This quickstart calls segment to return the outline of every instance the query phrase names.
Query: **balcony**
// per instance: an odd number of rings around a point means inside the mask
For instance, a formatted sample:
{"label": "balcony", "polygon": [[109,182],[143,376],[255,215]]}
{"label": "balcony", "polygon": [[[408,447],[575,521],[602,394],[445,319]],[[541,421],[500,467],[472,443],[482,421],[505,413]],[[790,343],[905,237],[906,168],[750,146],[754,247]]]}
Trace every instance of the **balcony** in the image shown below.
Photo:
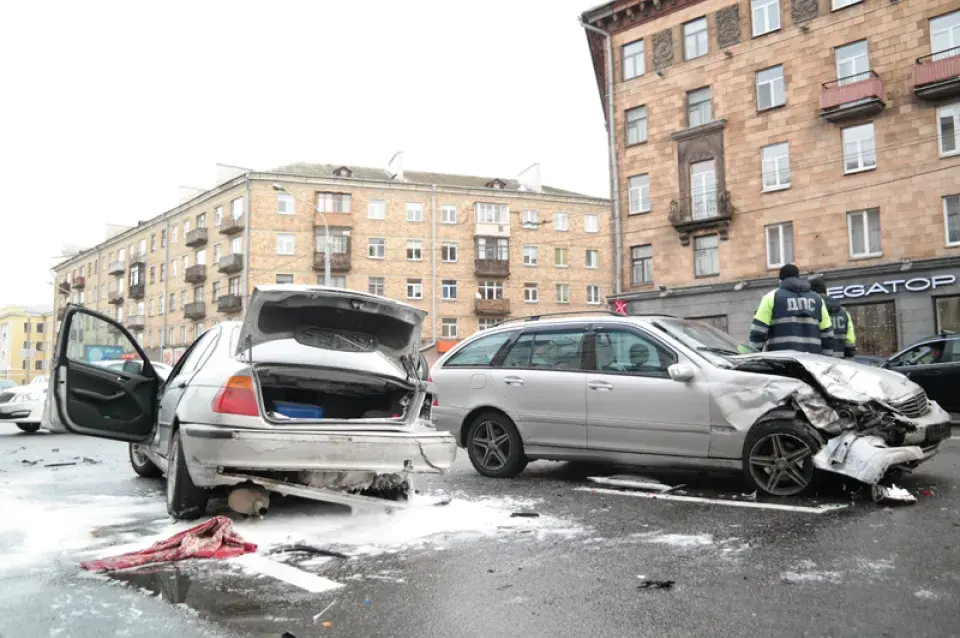
{"label": "balcony", "polygon": [[123,303],[124,299],[122,292],[123,291],[117,290],[113,291],[108,291],[108,303],[114,305],[120,305]]}
{"label": "balcony", "polygon": [[820,115],[825,121],[833,122],[861,117],[878,113],[886,107],[883,98],[883,85],[879,76],[873,71],[867,72],[823,83],[820,96]]}
{"label": "balcony", "polygon": [[[348,252],[336,253],[330,253],[330,266],[331,272],[345,272],[351,270],[351,254],[348,248]],[[314,254],[313,266],[315,270],[323,272],[325,268],[325,253],[319,251]]]}
{"label": "balcony", "polygon": [[475,259],[475,272],[476,276],[493,277],[505,277],[510,275],[510,265],[508,259]]}
{"label": "balcony", "polygon": [[145,265],[146,261],[146,253],[135,253],[130,255],[129,260],[129,264],[131,268],[137,265]]}
{"label": "balcony", "polygon": [[186,304],[183,308],[183,315],[185,319],[192,320],[199,320],[205,317],[205,302],[194,302]]}
{"label": "balcony", "polygon": [[225,218],[222,220],[219,228],[219,232],[221,235],[230,236],[243,232],[245,226],[243,217],[235,219],[231,217]]}
{"label": "balcony", "polygon": [[129,298],[134,299],[143,299],[145,295],[145,284],[141,283],[139,284],[130,285],[128,289],[128,294]]}
{"label": "balcony", "polygon": [[219,312],[224,313],[231,313],[240,312],[242,309],[242,300],[239,294],[227,294],[219,297],[217,301],[217,307]]}
{"label": "balcony", "polygon": [[938,99],[960,95],[960,46],[937,53],[917,58],[913,71],[914,92],[917,97],[925,99]]}
{"label": "balcony", "polygon": [[218,271],[224,274],[233,274],[241,271],[243,267],[243,254],[229,254],[220,258],[217,265]]}
{"label": "balcony", "polygon": [[728,236],[729,225],[732,219],[734,210],[730,200],[729,191],[724,190],[719,192],[716,197],[685,197],[679,200],[671,200],[669,218],[671,223],[679,233],[681,244],[685,246],[689,245],[691,233],[700,230],[717,230],[721,239],[726,240]]}
{"label": "balcony", "polygon": [[132,315],[127,318],[126,325],[128,329],[132,331],[136,331],[143,330],[145,326],[145,317],[142,315]]}
{"label": "balcony", "polygon": [[58,285],[58,291],[62,294],[68,294],[71,288],[70,282],[66,281],[61,281]]}
{"label": "balcony", "polygon": [[78,276],[74,278],[72,285],[74,289],[81,290],[85,288],[85,276]]}
{"label": "balcony", "polygon": [[194,265],[186,269],[184,275],[186,283],[201,283],[205,281],[207,276],[206,271],[206,265]]}
{"label": "balcony", "polygon": [[186,246],[191,247],[198,247],[206,245],[208,240],[207,228],[196,228],[186,234],[185,241]]}
{"label": "balcony", "polygon": [[475,299],[475,313],[479,315],[492,316],[502,316],[510,314],[510,303],[508,299]]}
{"label": "balcony", "polygon": [[125,264],[122,260],[111,262],[108,267],[108,274],[113,275],[119,276],[124,274],[125,270]]}

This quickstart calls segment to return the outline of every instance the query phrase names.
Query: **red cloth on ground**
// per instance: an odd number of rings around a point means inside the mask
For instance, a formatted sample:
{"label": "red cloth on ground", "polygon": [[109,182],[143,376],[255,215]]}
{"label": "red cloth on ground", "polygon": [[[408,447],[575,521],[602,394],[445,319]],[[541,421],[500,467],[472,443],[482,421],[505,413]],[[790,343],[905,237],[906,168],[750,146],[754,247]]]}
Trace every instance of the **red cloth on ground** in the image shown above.
{"label": "red cloth on ground", "polygon": [[176,561],[191,558],[229,558],[256,551],[258,545],[246,542],[233,531],[233,522],[225,516],[217,516],[201,524],[158,542],[146,549],[100,560],[81,562],[81,568],[92,571],[107,571],[125,569],[149,564]]}

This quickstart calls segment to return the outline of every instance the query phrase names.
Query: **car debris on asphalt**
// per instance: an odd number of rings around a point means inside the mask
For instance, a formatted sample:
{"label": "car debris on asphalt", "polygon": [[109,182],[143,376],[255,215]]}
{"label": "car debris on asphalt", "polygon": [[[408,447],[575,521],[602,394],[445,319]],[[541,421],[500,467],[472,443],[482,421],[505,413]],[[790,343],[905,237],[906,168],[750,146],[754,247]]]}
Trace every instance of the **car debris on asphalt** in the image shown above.
{"label": "car debris on asphalt", "polygon": [[873,500],[876,502],[891,502],[898,503],[913,504],[917,502],[917,498],[912,494],[906,490],[895,485],[888,486],[878,485],[873,485],[872,490]]}
{"label": "car debris on asphalt", "polygon": [[672,589],[675,583],[675,580],[653,580],[644,578],[638,585],[638,590],[645,590],[654,589],[661,590]]}

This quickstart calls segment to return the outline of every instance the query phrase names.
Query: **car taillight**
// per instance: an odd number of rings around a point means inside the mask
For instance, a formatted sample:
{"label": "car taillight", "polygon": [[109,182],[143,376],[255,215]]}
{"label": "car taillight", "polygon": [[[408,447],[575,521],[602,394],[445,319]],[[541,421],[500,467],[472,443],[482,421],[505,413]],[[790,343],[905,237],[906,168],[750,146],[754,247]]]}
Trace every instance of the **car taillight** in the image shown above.
{"label": "car taillight", "polygon": [[433,407],[435,407],[439,406],[439,402],[437,397],[434,397],[432,404]]}
{"label": "car taillight", "polygon": [[212,411],[218,413],[252,416],[259,416],[259,409],[252,377],[246,376],[233,376],[228,379],[224,386],[219,389],[212,403]]}

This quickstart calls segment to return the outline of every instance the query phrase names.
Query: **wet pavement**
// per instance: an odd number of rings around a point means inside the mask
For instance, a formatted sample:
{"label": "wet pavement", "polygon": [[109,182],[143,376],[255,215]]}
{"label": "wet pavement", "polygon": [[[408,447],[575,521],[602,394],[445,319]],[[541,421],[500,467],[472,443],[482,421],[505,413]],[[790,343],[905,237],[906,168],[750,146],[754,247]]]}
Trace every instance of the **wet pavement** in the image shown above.
{"label": "wet pavement", "polygon": [[[0,536],[0,636],[296,636],[705,636],[960,636],[960,439],[946,442],[940,455],[902,482],[920,501],[912,506],[883,506],[836,484],[814,499],[774,501],[806,506],[837,504],[848,506],[824,513],[747,508],[709,502],[677,502],[582,490],[598,469],[555,463],[534,463],[518,480],[483,480],[461,457],[450,476],[420,481],[420,508],[394,514],[349,514],[344,508],[289,499],[277,499],[263,521],[237,520],[237,532],[261,546],[255,561],[188,561],[106,576],[80,571],[79,561],[144,546],[187,525],[174,525],[165,515],[162,482],[135,478],[121,444],[65,435],[26,435],[12,429],[0,433]],[[685,483],[682,495],[750,502],[737,481],[728,476],[687,473],[645,474],[671,484]],[[281,545],[298,540],[348,557],[276,551]],[[298,578],[279,577],[259,561],[288,566]],[[436,506],[439,497],[453,497],[450,505]],[[536,512],[540,516],[517,518],[514,512]],[[673,585],[650,586],[649,581],[673,581]]]}

